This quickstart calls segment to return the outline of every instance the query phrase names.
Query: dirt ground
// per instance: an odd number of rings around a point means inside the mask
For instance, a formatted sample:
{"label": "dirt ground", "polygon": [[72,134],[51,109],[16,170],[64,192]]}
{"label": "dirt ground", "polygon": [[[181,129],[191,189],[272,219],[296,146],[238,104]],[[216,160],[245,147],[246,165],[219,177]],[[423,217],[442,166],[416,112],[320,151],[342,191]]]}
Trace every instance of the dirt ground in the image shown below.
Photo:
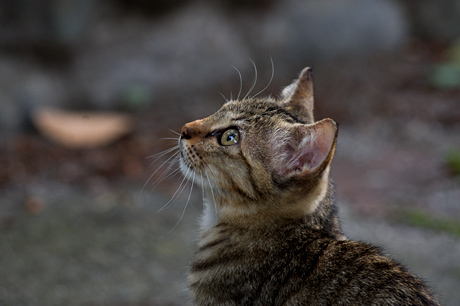
{"label": "dirt ground", "polygon": [[[135,133],[106,148],[69,150],[56,146],[36,134],[25,134],[8,140],[0,153],[0,305],[185,305],[187,300],[185,276],[197,234],[197,221],[201,208],[200,190],[194,190],[187,208],[188,188],[164,210],[158,212],[169,200],[182,180],[177,176],[153,188],[151,183],[144,183],[161,163],[145,157],[168,148],[168,142],[158,142],[159,138],[172,136],[168,129],[178,129],[184,122],[174,116],[148,125],[143,124],[154,116],[147,112],[138,118],[140,123]],[[449,157],[460,149],[460,89],[437,89],[427,82],[431,68],[426,64],[427,54],[415,54],[402,58],[381,58],[365,63],[334,68],[316,76],[316,118],[332,117],[340,123],[338,150],[332,168],[343,227],[349,237],[381,245],[394,258],[401,261],[435,288],[443,305],[459,305],[460,295],[460,178],[449,162]],[[203,101],[216,109],[220,101]]]}

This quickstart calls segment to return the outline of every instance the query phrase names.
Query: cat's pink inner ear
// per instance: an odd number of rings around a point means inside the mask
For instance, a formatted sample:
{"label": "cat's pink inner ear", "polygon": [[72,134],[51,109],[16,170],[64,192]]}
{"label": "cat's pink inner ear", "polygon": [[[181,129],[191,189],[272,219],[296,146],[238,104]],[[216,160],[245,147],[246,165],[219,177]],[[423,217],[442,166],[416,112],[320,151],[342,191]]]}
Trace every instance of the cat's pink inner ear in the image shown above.
{"label": "cat's pink inner ear", "polygon": [[337,130],[336,123],[330,119],[325,119],[311,125],[303,125],[295,127],[290,136],[293,138],[281,148],[284,152],[280,152],[284,158],[280,162],[277,169],[279,174],[285,177],[302,176],[314,171],[324,164],[331,162],[328,158],[335,145],[336,131]]}

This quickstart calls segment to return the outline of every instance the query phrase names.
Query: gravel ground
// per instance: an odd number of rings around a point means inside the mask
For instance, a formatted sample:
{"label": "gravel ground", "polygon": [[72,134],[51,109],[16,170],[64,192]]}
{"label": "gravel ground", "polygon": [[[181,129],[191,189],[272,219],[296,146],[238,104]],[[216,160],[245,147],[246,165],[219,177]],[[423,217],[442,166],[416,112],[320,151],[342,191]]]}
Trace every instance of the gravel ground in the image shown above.
{"label": "gravel ground", "polygon": [[8,228],[3,228],[0,246],[1,259],[0,270],[0,305],[183,305],[186,298],[184,281],[186,269],[194,245],[193,211],[175,227],[182,209],[177,205],[160,213],[155,212],[168,201],[168,197],[151,194],[139,195],[140,186],[129,188],[124,187],[115,192],[96,197],[72,192],[59,196],[52,194],[43,198],[47,207],[41,214],[33,216],[22,214],[14,219]]}
{"label": "gravel ground", "polygon": [[[187,305],[185,281],[186,268],[193,252],[197,228],[197,219],[201,204],[198,192],[193,196],[184,217],[180,220],[186,198],[185,194],[163,211],[155,213],[168,201],[169,197],[146,192],[139,196],[139,186],[124,187],[116,192],[97,197],[72,193],[58,196],[52,194],[46,198],[47,209],[40,214],[33,216],[25,214],[17,218],[9,228],[3,228],[0,244],[1,261],[0,270],[0,305]],[[386,251],[428,282],[437,292],[444,305],[458,305],[460,280],[460,240],[448,234],[387,221],[362,215],[345,202],[340,204],[343,228],[349,237],[383,246]]]}
{"label": "gravel ground", "polygon": [[442,305],[458,305],[460,298],[460,293],[457,289],[460,285],[460,240],[456,237],[422,228],[418,228],[374,218],[364,217],[352,209],[345,202],[341,207],[343,228],[350,239],[363,241],[383,247],[384,251],[393,258],[402,263],[414,273],[425,280],[429,286],[433,288],[437,294]]}

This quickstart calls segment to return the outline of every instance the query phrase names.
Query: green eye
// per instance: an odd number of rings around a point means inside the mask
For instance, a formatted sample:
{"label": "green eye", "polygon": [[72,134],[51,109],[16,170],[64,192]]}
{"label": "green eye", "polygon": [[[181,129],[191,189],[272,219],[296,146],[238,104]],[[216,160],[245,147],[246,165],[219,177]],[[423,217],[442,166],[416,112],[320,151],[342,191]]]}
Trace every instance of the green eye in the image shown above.
{"label": "green eye", "polygon": [[239,134],[238,130],[232,128],[225,131],[222,135],[220,141],[221,145],[228,146],[238,143],[239,139]]}

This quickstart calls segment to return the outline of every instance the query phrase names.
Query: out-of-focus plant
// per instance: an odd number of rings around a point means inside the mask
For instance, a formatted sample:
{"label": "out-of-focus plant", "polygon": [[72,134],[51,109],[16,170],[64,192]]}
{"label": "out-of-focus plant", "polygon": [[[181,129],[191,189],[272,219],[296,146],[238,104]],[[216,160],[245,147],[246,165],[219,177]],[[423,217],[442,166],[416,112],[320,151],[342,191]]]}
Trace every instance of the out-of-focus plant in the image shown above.
{"label": "out-of-focus plant", "polygon": [[460,237],[460,223],[458,220],[437,216],[432,213],[425,211],[417,209],[409,209],[400,209],[395,211],[393,216],[396,221],[404,223],[409,225],[433,230],[435,231],[447,233],[456,237]]}
{"label": "out-of-focus plant", "polygon": [[447,153],[445,158],[445,162],[449,170],[453,175],[458,176],[460,177],[460,148],[451,148]]}
{"label": "out-of-focus plant", "polygon": [[150,99],[150,95],[149,91],[147,87],[140,84],[131,84],[125,88],[121,103],[120,108],[125,111],[133,112],[133,113],[142,111],[149,105]]}
{"label": "out-of-focus plant", "polygon": [[434,86],[438,88],[460,88],[460,37],[452,44],[446,52],[447,61],[436,65],[430,75],[430,83]]}

